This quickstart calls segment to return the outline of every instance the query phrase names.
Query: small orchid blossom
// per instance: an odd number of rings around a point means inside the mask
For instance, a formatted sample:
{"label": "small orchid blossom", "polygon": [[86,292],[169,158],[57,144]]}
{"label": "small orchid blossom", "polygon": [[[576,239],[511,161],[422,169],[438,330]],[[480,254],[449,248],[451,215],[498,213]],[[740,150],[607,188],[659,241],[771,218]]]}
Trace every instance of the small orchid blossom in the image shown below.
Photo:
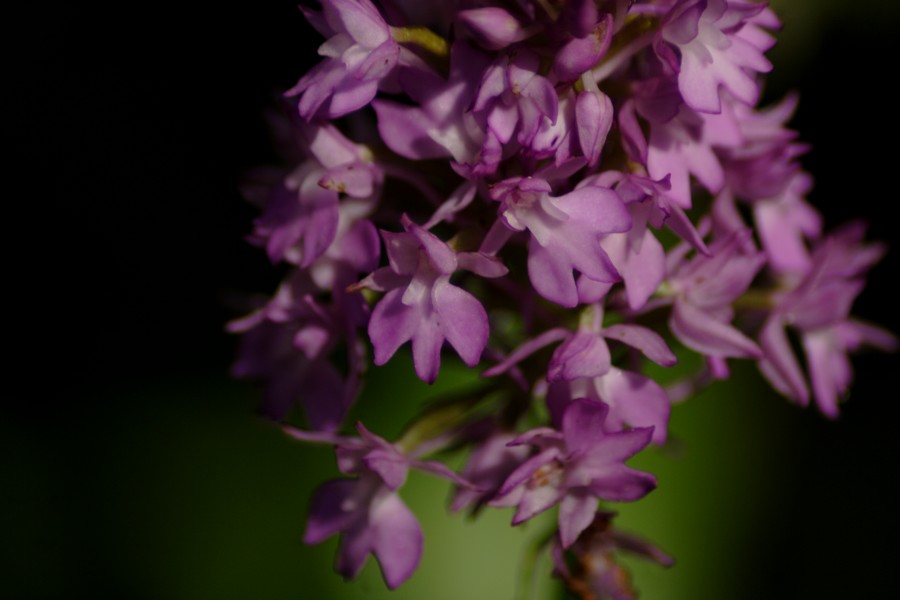
{"label": "small orchid blossom", "polygon": [[556,199],[550,195],[551,187],[545,180],[514,178],[496,184],[491,193],[493,198],[500,201],[500,222],[510,231],[529,231],[528,273],[535,290],[544,297],[563,306],[572,307],[578,304],[578,294],[573,269],[595,281],[606,282],[622,279],[599,242],[603,234],[628,231],[633,223],[619,196],[611,189],[594,186],[582,187]]}
{"label": "small orchid blossom", "polygon": [[286,426],[285,431],[293,438],[303,441],[336,445],[337,462],[342,473],[357,478],[332,480],[323,484],[313,496],[304,542],[308,544],[317,544],[336,534],[341,534],[336,570],[347,578],[355,578],[362,569],[370,553],[378,559],[387,587],[394,589],[408,579],[416,570],[422,554],[423,536],[418,521],[396,493],[405,482],[409,468],[416,468],[447,479],[459,485],[468,486],[467,482],[440,463],[418,460],[404,453],[395,445],[372,433],[360,423],[356,426],[361,437],[351,438],[330,434],[307,432]]}
{"label": "small orchid blossom", "polygon": [[762,253],[745,254],[742,249],[749,236],[749,230],[742,230],[710,246],[711,257],[700,255],[681,265],[668,280],[674,295],[674,304],[669,323],[672,332],[687,346],[706,355],[716,357],[748,357],[759,358],[762,354],[755,342],[730,324],[734,313],[732,303],[747,290],[753,279],[764,264],[765,258]]}
{"label": "small orchid blossom", "polygon": [[695,110],[707,113],[717,113],[721,111],[720,86],[725,88],[748,106],[755,104],[759,94],[759,86],[752,76],[753,72],[768,72],[773,65],[763,56],[763,50],[748,40],[733,34],[742,28],[748,20],[757,15],[766,7],[763,3],[746,4],[724,0],[679,0],[669,13],[661,29],[661,40],[679,49],[680,61],[665,43],[657,43],[657,50],[661,57],[678,71],[678,87],[686,103]]}
{"label": "small orchid blossom", "polygon": [[470,366],[476,365],[487,342],[488,324],[486,312],[479,301],[466,291],[450,283],[450,276],[460,268],[467,269],[486,277],[497,277],[506,273],[506,269],[497,259],[478,253],[457,253],[435,236],[412,222],[404,215],[402,222],[406,233],[382,232],[391,266],[377,270],[357,286],[387,292],[374,309],[369,324],[369,334],[375,349],[375,364],[385,364],[402,344],[411,340],[416,374],[430,384],[437,378],[440,362],[440,350],[445,339],[456,349],[463,361]]}
{"label": "small orchid blossom", "polygon": [[321,13],[302,8],[307,20],[328,39],[319,49],[319,54],[327,58],[300,79],[287,95],[300,97],[298,107],[300,115],[308,121],[319,115],[334,119],[368,105],[376,94],[380,81],[391,73],[401,59],[401,46],[394,40],[391,29],[374,5],[368,0],[324,0]]}
{"label": "small orchid blossom", "polygon": [[256,221],[253,238],[264,244],[271,261],[284,260],[307,268],[330,247],[336,238],[341,215],[339,200],[341,194],[358,199],[362,203],[372,203],[379,194],[384,175],[380,168],[375,165],[367,148],[351,142],[333,126],[315,126],[301,125],[299,133],[306,142],[306,150],[311,157],[299,165],[270,194],[263,213]]}
{"label": "small orchid blossom", "polygon": [[642,428],[606,434],[603,425],[609,410],[605,404],[584,399],[577,399],[571,403],[563,416],[561,432],[546,428],[533,430],[518,437],[511,444],[527,444],[537,448],[540,452],[523,463],[507,479],[490,505],[518,507],[512,525],[519,524],[559,503],[559,524],[561,544],[567,549],[594,520],[598,498],[615,501],[635,501],[656,488],[656,480],[652,475],[626,467],[623,462],[649,444],[653,428]]}
{"label": "small orchid blossom", "polygon": [[787,339],[785,327],[790,326],[799,331],[807,363],[814,396],[819,410],[830,419],[838,417],[838,400],[847,390],[852,379],[852,369],[847,354],[865,344],[888,351],[897,349],[897,338],[884,330],[849,317],[850,308],[857,295],[863,290],[865,272],[883,256],[884,247],[878,244],[863,245],[864,226],[856,223],[824,239],[813,254],[810,270],[795,288],[780,295],[761,332],[760,341],[766,357],[758,363],[762,372],[777,390],[802,405],[809,402],[809,392],[801,368]]}

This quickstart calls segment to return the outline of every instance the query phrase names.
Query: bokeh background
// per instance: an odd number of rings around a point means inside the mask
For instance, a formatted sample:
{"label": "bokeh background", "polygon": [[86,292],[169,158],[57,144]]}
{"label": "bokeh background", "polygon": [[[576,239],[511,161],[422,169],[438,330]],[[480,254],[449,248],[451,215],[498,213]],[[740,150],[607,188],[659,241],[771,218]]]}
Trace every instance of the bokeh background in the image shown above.
{"label": "bokeh background", "polygon": [[[493,511],[475,522],[444,511],[448,490],[444,483],[414,476],[403,494],[423,522],[427,549],[419,572],[399,592],[387,593],[373,563],[356,583],[346,584],[331,571],[334,542],[311,548],[301,543],[308,498],[317,484],[336,473],[330,450],[295,445],[254,414],[258,391],[226,374],[236,342],[222,331],[237,296],[272,290],[278,278],[262,254],[242,241],[256,212],[239,196],[240,175],[249,168],[275,161],[262,113],[309,67],[319,40],[290,1],[230,8],[121,3],[116,8],[40,7],[22,23],[35,31],[9,56],[3,118],[7,146],[18,158],[7,176],[8,288],[6,385],[0,452],[0,598],[332,599],[354,598],[507,599],[534,572],[535,598],[563,598],[544,559],[522,570],[522,560],[543,523],[511,530],[508,512]],[[856,384],[838,423],[794,407],[764,388],[752,366],[673,411],[674,444],[632,463],[659,474],[660,488],[640,503],[620,507],[622,526],[651,538],[679,561],[674,569],[635,564],[637,587],[650,599],[850,598],[889,597],[896,586],[899,494],[897,478],[898,356],[872,353],[856,357]],[[900,332],[897,310],[897,99],[888,88],[897,76],[900,3],[870,0],[785,0],[774,3],[785,22],[766,93],[770,101],[799,89],[802,104],[792,124],[814,148],[803,162],[818,180],[812,197],[832,227],[853,217],[869,219],[871,237],[895,244],[856,305],[856,313]],[[451,364],[432,389],[410,378],[410,365],[400,361],[374,372],[358,414],[387,438],[401,429],[402,414],[473,376]]]}

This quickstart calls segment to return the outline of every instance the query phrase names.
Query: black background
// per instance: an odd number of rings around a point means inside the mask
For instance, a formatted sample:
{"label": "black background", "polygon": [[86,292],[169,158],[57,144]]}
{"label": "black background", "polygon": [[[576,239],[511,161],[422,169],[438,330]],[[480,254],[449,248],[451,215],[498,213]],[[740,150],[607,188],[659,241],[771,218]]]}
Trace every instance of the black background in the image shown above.
{"label": "black background", "polygon": [[[124,4],[113,10],[66,6],[28,19],[36,27],[8,61],[3,120],[7,145],[14,155],[7,177],[7,313],[11,329],[3,427],[8,469],[5,518],[15,527],[20,512],[41,515],[12,530],[7,540],[10,597],[73,596],[138,596],[126,576],[95,564],[115,552],[91,526],[99,512],[95,473],[118,449],[101,445],[95,433],[102,428],[126,427],[149,409],[122,402],[114,389],[154,387],[161,382],[214,379],[224,386],[235,342],[223,332],[223,323],[237,314],[228,306],[236,293],[271,290],[277,278],[262,254],[242,241],[256,212],[242,200],[238,185],[245,169],[275,160],[262,112],[309,67],[319,40],[290,2],[231,9]],[[760,549],[734,597],[876,597],[889,595],[898,556],[897,411],[897,356],[868,353],[855,359],[857,382],[837,424],[784,405],[772,409],[773,418],[789,419],[796,441],[782,466],[791,483],[778,498],[784,516],[770,527],[770,547]],[[817,180],[812,199],[831,226],[856,217],[870,220],[870,238],[896,243],[898,128],[896,96],[886,87],[895,80],[898,31],[895,23],[854,22],[831,25],[810,62],[767,90],[772,99],[789,89],[801,90],[800,110],[792,124],[814,148],[803,162]],[[895,292],[897,247],[873,272],[854,312],[900,332]],[[60,578],[59,586],[37,585],[37,578]],[[57,557],[41,568],[44,555]]]}

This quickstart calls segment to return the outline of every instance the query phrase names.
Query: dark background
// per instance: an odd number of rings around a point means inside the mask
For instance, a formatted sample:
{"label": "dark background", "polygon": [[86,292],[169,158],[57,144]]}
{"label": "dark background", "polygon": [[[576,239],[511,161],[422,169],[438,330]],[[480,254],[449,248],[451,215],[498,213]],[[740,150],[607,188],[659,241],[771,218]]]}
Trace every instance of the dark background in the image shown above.
{"label": "dark background", "polygon": [[[262,254],[242,241],[256,212],[240,198],[239,184],[246,169],[275,161],[262,112],[309,67],[319,40],[290,1],[232,9],[128,4],[112,10],[68,6],[30,18],[38,27],[9,62],[2,120],[14,159],[7,177],[7,220],[8,320],[12,326],[3,419],[2,584],[7,598],[152,597],[180,588],[185,597],[326,597],[293,561],[306,560],[298,541],[310,482],[330,469],[328,452],[310,455],[327,467],[295,463],[302,456],[254,416],[254,389],[227,378],[235,341],[222,331],[235,297],[245,292],[270,292],[278,278]],[[766,521],[753,522],[751,541],[729,540],[719,553],[734,553],[730,597],[881,597],[893,588],[900,498],[896,469],[897,356],[868,353],[855,359],[857,381],[839,422],[833,423],[767,394],[755,399],[752,437],[761,448],[770,435],[777,446],[768,479]],[[795,55],[778,48],[768,96],[773,100],[791,88],[801,91],[801,105],[793,125],[814,148],[803,161],[818,182],[811,198],[831,226],[856,217],[870,220],[870,238],[896,243],[897,99],[886,87],[894,80],[899,29],[889,10],[845,2],[797,45]],[[857,314],[900,332],[893,287],[898,273],[897,248],[893,248],[854,307]],[[215,576],[231,569],[245,573],[240,581]],[[761,518],[750,508],[745,519]],[[327,570],[329,557],[315,563]]]}

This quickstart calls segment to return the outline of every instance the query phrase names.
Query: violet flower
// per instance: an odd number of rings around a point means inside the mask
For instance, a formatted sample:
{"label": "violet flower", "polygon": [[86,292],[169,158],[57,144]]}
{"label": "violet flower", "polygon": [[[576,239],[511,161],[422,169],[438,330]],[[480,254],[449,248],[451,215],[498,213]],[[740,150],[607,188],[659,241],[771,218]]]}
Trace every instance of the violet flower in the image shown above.
{"label": "violet flower", "polygon": [[811,269],[793,290],[777,295],[775,308],[771,311],[759,338],[766,357],[759,363],[761,371],[777,390],[802,405],[809,402],[809,392],[801,368],[787,339],[785,327],[789,325],[799,331],[806,358],[814,396],[819,410],[830,419],[838,417],[838,401],[846,392],[852,379],[852,368],[847,355],[864,344],[889,351],[897,349],[897,339],[887,331],[850,318],[849,313],[853,302],[864,286],[863,274],[883,256],[884,248],[881,244],[863,244],[864,226],[858,223],[845,228],[822,241],[813,254]]}
{"label": "violet flower", "polygon": [[528,49],[518,49],[505,54],[486,70],[472,108],[473,113],[488,133],[485,142],[486,148],[497,150],[508,144],[515,133],[519,144],[529,147],[544,117],[552,123],[556,122],[558,109],[558,97],[553,85],[544,77],[539,74],[539,56]]}
{"label": "violet flower", "polygon": [[394,445],[368,431],[360,422],[357,426],[360,438],[352,438],[285,428],[286,433],[305,442],[335,444],[338,464],[342,473],[357,478],[332,480],[319,487],[312,498],[304,541],[308,544],[317,544],[336,534],[342,535],[335,569],[347,579],[356,578],[371,553],[378,560],[386,585],[393,590],[411,577],[420,562],[423,546],[423,536],[418,521],[396,492],[405,483],[410,466],[447,479],[460,485],[469,485],[441,463],[418,460],[402,452]]}
{"label": "violet flower", "polygon": [[771,71],[771,64],[763,55],[763,50],[737,34],[747,21],[765,9],[764,3],[747,4],[720,0],[679,0],[669,13],[661,29],[661,39],[679,50],[680,60],[665,43],[658,43],[656,47],[660,57],[678,73],[678,88],[686,103],[695,110],[707,113],[717,113],[721,111],[719,88],[723,87],[745,104],[754,105],[758,99],[759,87],[751,73]]}
{"label": "violet flower", "polygon": [[619,281],[621,277],[600,244],[600,239],[603,234],[628,231],[632,225],[631,218],[617,194],[609,189],[596,186],[586,186],[559,197],[552,197],[550,184],[542,179],[512,178],[496,184],[491,193],[493,198],[500,201],[498,225],[507,227],[507,236],[513,231],[529,230],[528,274],[534,289],[542,296],[565,307],[572,307],[578,305],[578,294],[573,269],[590,279],[602,282]]}
{"label": "violet flower", "polygon": [[328,40],[321,45],[318,53],[327,58],[301,78],[295,86],[287,92],[288,96],[300,95],[298,107],[300,115],[308,121],[317,116],[336,118],[364,107],[374,98],[381,80],[391,73],[401,57],[401,47],[394,39],[390,28],[376,8],[369,0],[322,0],[322,12],[317,12],[301,7],[308,21]]}
{"label": "violet flower", "polygon": [[386,363],[403,343],[411,340],[416,374],[430,384],[437,378],[440,362],[440,351],[445,339],[449,342],[468,366],[477,366],[487,341],[488,333],[487,314],[479,301],[469,293],[450,283],[450,276],[461,267],[484,277],[498,277],[506,274],[506,269],[497,259],[478,253],[457,253],[435,236],[412,222],[404,215],[401,220],[406,233],[382,232],[390,265],[374,272],[356,286],[387,292],[373,310],[368,329],[375,351],[374,361],[378,366]]}
{"label": "violet flower", "polygon": [[754,341],[729,323],[735,315],[731,304],[745,292],[766,260],[762,253],[745,254],[742,249],[750,234],[749,230],[742,230],[710,246],[711,257],[698,255],[689,262],[682,264],[667,281],[675,298],[669,324],[672,331],[680,341],[690,348],[712,357],[761,357],[761,351]]}
{"label": "violet flower", "polygon": [[[299,133],[311,158],[301,164],[273,189],[262,215],[256,220],[253,239],[264,244],[271,261],[285,260],[306,268],[330,247],[337,235],[340,218],[339,197],[344,194],[360,201],[363,205],[372,203],[380,192],[384,173],[373,163],[370,153],[365,147],[352,143],[334,127],[330,126],[301,126]],[[365,211],[356,210],[364,215]]]}
{"label": "violet flower", "polygon": [[517,510],[511,524],[517,525],[559,503],[559,532],[563,547],[569,547],[593,521],[599,498],[614,501],[634,501],[644,496],[657,486],[653,475],[626,467],[623,462],[650,444],[653,428],[640,428],[613,433],[605,433],[604,424],[609,409],[604,403],[579,398],[571,403],[563,416],[561,432],[546,428],[535,429],[516,438],[511,445],[526,444],[538,447],[539,453],[523,463],[507,479],[490,505],[499,507],[516,506]]}

